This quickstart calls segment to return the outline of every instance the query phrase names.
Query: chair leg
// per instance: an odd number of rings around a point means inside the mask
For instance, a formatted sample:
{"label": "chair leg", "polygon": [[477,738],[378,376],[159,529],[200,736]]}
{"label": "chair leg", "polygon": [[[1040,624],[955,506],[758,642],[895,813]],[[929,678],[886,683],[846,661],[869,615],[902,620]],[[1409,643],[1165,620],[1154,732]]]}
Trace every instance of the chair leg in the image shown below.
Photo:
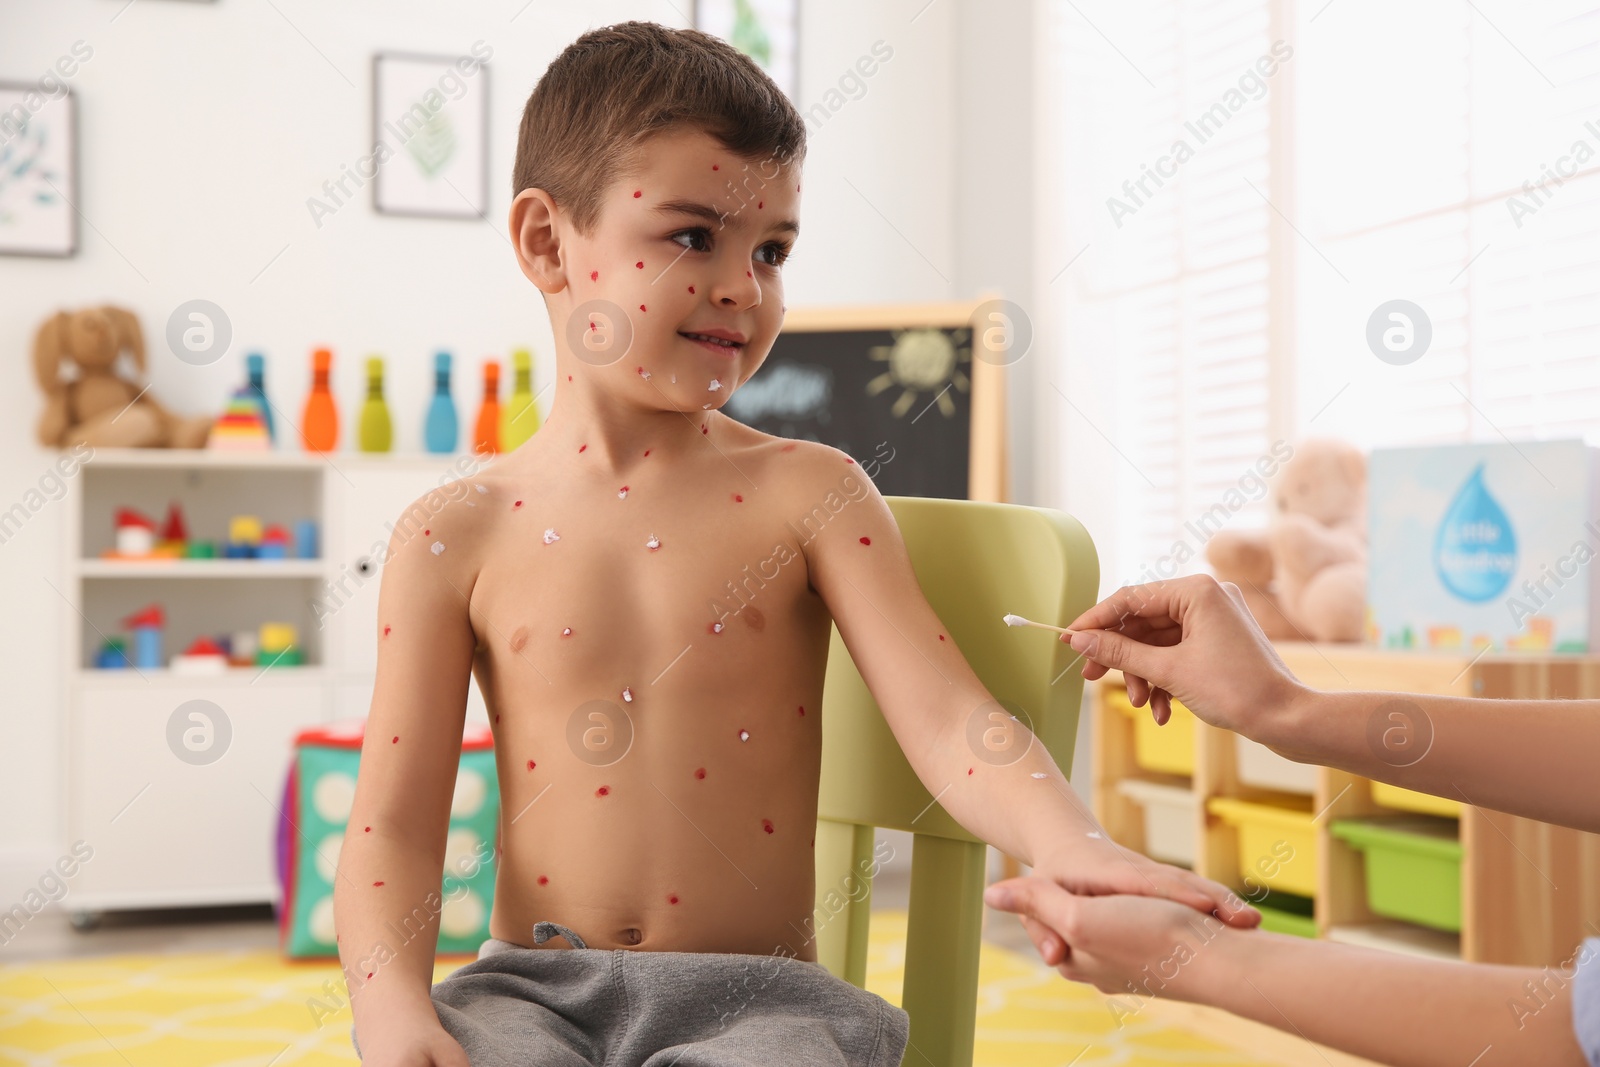
{"label": "chair leg", "polygon": [[816,937],[818,960],[830,973],[864,989],[866,970],[872,882],[866,873],[871,870],[876,833],[873,827],[826,820],[818,820],[815,849],[817,874],[812,929],[806,934]]}
{"label": "chair leg", "polygon": [[907,1067],[970,1067],[972,1061],[987,845],[917,835],[914,842],[913,864],[902,1006],[910,1017],[910,1038],[903,1062]]}

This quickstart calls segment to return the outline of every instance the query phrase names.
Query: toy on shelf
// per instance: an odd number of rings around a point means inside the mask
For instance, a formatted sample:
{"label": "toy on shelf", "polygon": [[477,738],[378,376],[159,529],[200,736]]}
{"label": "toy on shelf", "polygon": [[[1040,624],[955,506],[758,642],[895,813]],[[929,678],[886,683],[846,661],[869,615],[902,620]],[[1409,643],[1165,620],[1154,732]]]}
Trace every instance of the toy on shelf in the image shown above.
{"label": "toy on shelf", "polygon": [[299,559],[315,559],[319,557],[318,530],[316,521],[308,518],[296,521],[294,525],[294,535],[295,557]]}
{"label": "toy on shelf", "polygon": [[188,539],[186,525],[181,507],[175,500],[169,504],[160,539],[160,546],[170,551],[176,556],[181,556]]}
{"label": "toy on shelf", "polygon": [[390,452],[392,441],[392,429],[389,411],[383,395],[383,361],[381,357],[373,356],[367,360],[367,394],[360,413],[358,427],[358,443],[360,451],[377,453]]}
{"label": "toy on shelf", "polygon": [[130,665],[126,652],[126,639],[120,636],[106,638],[98,651],[95,659],[94,666],[99,669],[127,669]]}
{"label": "toy on shelf", "polygon": [[[360,763],[365,720],[310,727],[296,735],[281,802],[277,838],[277,871],[282,890],[279,917],[281,951],[290,958],[336,958],[339,946],[334,921],[333,894],[339,854],[351,813]],[[476,952],[489,935],[488,924],[494,887],[500,801],[492,734],[487,724],[466,723],[450,807],[441,885],[436,887],[438,916],[437,951],[448,954]]]}
{"label": "toy on shelf", "polygon": [[313,353],[313,385],[305,405],[302,420],[302,440],[305,450],[313,452],[329,452],[335,449],[338,438],[338,418],[329,383],[332,355],[328,348],[318,348]]}
{"label": "toy on shelf", "polygon": [[256,662],[259,666],[297,666],[303,664],[303,654],[297,643],[298,635],[296,627],[289,623],[266,622],[260,625]]}
{"label": "toy on shelf", "polygon": [[274,524],[266,527],[262,532],[256,554],[257,558],[265,560],[282,560],[287,558],[289,535],[287,530],[281,525]]}
{"label": "toy on shelf", "polygon": [[203,540],[188,542],[185,547],[184,558],[195,559],[215,559],[217,555],[217,547],[215,541]]}
{"label": "toy on shelf", "polygon": [[483,381],[484,385],[483,398],[476,421],[474,437],[474,450],[479,453],[496,453],[500,451],[500,405],[498,396],[499,368],[498,360],[485,360]]}
{"label": "toy on shelf", "polygon": [[148,558],[154,554],[154,521],[134,508],[117,508],[115,516],[115,550],[107,555],[117,558]]}
{"label": "toy on shelf", "polygon": [[269,451],[271,447],[270,436],[262,401],[251,387],[247,385],[237,389],[231,394],[224,412],[212,429],[207,445],[209,449],[219,451]]}
{"label": "toy on shelf", "polygon": [[539,429],[540,421],[537,406],[531,389],[532,371],[532,353],[526,349],[517,349],[512,354],[514,373],[514,385],[503,415],[500,430],[500,447],[505,451],[511,451],[527,441]]}
{"label": "toy on shelf", "polygon": [[255,664],[257,650],[257,634],[251,630],[241,630],[232,634],[229,643],[229,661],[231,665],[243,667],[251,666]]}
{"label": "toy on shelf", "polygon": [[[145,340],[137,317],[126,309],[105,305],[71,312],[61,311],[46,319],[35,336],[33,354],[35,377],[45,396],[45,407],[36,427],[38,442],[47,447],[70,448],[82,444],[92,447],[159,447],[198,448],[204,445],[213,421],[208,417],[184,417],[169,411],[156,400],[150,389],[126,378],[116,370],[119,355],[126,349],[138,374],[145,374]],[[70,364],[76,373],[69,378],[62,377],[63,364]]]}
{"label": "toy on shelf", "polygon": [[275,424],[271,404],[267,397],[264,384],[264,355],[258,352],[252,352],[246,356],[247,376],[247,386],[257,399],[268,436],[269,443],[276,443]]}
{"label": "toy on shelf", "polygon": [[202,636],[191,643],[183,653],[173,656],[169,665],[174,673],[189,675],[212,675],[225,673],[229,665],[228,657],[222,648],[210,638]]}
{"label": "toy on shelf", "polygon": [[262,537],[262,524],[258,517],[250,515],[236,515],[230,520],[228,540],[223,547],[223,557],[230,559],[249,559],[255,557]]}
{"label": "toy on shelf", "polygon": [[134,646],[132,665],[140,669],[159,669],[162,665],[162,629],[166,621],[164,611],[158,603],[153,603],[123,619],[121,625],[131,630]]}
{"label": "toy on shelf", "polygon": [[458,419],[451,392],[451,357],[448,352],[440,351],[435,355],[435,390],[425,417],[425,447],[429,453],[446,454],[453,452],[457,446],[459,435]]}

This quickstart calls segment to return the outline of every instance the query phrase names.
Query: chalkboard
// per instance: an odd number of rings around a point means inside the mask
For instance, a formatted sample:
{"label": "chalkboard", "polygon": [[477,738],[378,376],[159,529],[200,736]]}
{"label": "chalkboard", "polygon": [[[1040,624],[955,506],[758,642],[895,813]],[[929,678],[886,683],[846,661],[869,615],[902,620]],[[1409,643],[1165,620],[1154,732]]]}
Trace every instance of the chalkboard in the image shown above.
{"label": "chalkboard", "polygon": [[993,492],[973,496],[973,457],[992,450],[974,448],[974,407],[995,400],[982,394],[998,385],[994,366],[973,357],[973,304],[914,307],[792,310],[761,369],[731,396],[722,411],[748,425],[777,436],[818,441],[837,447],[858,460],[883,495],[992,499]]}

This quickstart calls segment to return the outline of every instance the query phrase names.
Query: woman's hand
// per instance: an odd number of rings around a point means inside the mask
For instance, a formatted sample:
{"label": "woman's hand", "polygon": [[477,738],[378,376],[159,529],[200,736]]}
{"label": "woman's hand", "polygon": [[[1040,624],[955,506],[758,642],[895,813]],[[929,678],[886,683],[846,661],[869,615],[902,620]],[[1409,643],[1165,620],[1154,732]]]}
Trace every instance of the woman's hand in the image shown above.
{"label": "woman's hand", "polygon": [[1174,696],[1204,721],[1280,748],[1280,741],[1292,749],[1292,738],[1284,738],[1294,708],[1316,694],[1294,678],[1248,612],[1237,587],[1203,574],[1122,588],[1068,624],[1077,634],[1061,636],[1088,660],[1082,675],[1094,681],[1113,668],[1123,671],[1130,699],[1135,706],[1149,705],[1158,724],[1170,718],[1170,702]]}

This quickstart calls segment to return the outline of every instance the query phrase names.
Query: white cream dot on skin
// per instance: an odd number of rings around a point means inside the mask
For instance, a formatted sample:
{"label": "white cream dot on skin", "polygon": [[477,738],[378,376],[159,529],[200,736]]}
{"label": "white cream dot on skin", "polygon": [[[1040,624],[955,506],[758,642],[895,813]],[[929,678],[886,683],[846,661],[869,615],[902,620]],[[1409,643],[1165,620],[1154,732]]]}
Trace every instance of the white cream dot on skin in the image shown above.
{"label": "white cream dot on skin", "polygon": [[721,622],[713,623],[713,629],[712,627],[714,633],[719,633],[723,630],[723,625]]}
{"label": "white cream dot on skin", "polygon": [[572,633],[572,629],[569,627],[563,629],[562,636],[570,636]]}
{"label": "white cream dot on skin", "polygon": [[1093,839],[1102,839],[1102,833],[1095,831],[1090,831],[1092,832],[1087,832],[1086,836]]}
{"label": "white cream dot on skin", "polygon": [[1044,779],[1048,777],[1047,773],[1041,772],[1036,772],[1031,775],[1035,779]]}
{"label": "white cream dot on skin", "polygon": [[625,687],[622,692],[622,696],[625,702],[632,702],[633,698],[631,692],[631,687]]}
{"label": "white cream dot on skin", "polygon": [[708,386],[708,391],[716,391],[722,389],[722,384],[719,379],[713,378]]}
{"label": "white cream dot on skin", "polygon": [[431,551],[436,555],[442,554],[445,549],[444,543],[435,541],[431,546]]}
{"label": "white cream dot on skin", "polygon": [[624,487],[620,489],[617,494],[619,499],[625,499],[629,491],[628,487]]}
{"label": "white cream dot on skin", "polygon": [[659,549],[661,542],[653,533],[645,544],[648,549],[653,551]]}
{"label": "white cream dot on skin", "polygon": [[543,535],[543,540],[546,545],[560,539],[560,537],[553,528],[547,528]]}
{"label": "white cream dot on skin", "polygon": [[638,372],[644,380],[648,380],[652,377],[651,372],[641,367]]}
{"label": "white cream dot on skin", "polygon": [[488,494],[488,489],[484,486],[480,484],[475,484],[474,487],[479,494]]}
{"label": "white cream dot on skin", "polygon": [[748,741],[750,736],[749,732],[745,730],[740,730],[739,737],[742,742]]}

